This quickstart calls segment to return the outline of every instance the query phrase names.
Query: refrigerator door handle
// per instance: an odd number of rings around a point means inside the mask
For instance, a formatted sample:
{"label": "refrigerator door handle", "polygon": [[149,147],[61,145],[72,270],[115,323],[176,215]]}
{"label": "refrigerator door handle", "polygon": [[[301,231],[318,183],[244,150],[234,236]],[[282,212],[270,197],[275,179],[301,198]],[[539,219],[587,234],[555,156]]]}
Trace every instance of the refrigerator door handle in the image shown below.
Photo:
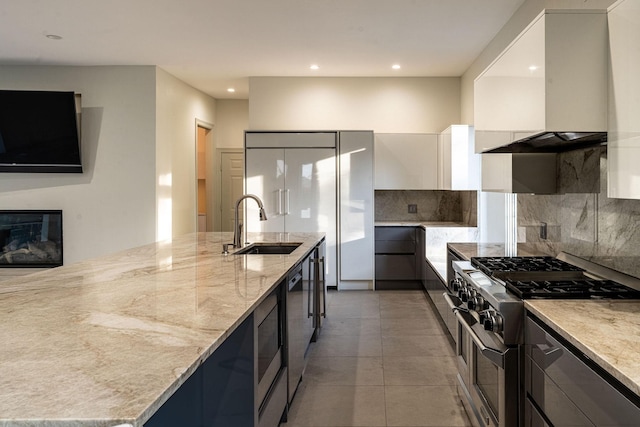
{"label": "refrigerator door handle", "polygon": [[282,194],[283,190],[281,189],[277,189],[277,207],[278,205],[277,211],[277,215],[282,215]]}
{"label": "refrigerator door handle", "polygon": [[285,191],[286,197],[285,210],[284,214],[287,215],[291,214],[290,213],[290,189],[286,189]]}

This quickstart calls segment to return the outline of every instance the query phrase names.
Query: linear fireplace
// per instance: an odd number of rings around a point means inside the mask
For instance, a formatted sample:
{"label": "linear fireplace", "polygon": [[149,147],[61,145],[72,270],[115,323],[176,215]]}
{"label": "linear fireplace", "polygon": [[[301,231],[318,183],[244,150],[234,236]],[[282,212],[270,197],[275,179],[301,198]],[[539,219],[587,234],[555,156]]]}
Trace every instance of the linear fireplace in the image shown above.
{"label": "linear fireplace", "polygon": [[13,267],[23,268],[28,267],[54,267],[63,265],[62,224],[62,210],[0,210],[0,268]]}

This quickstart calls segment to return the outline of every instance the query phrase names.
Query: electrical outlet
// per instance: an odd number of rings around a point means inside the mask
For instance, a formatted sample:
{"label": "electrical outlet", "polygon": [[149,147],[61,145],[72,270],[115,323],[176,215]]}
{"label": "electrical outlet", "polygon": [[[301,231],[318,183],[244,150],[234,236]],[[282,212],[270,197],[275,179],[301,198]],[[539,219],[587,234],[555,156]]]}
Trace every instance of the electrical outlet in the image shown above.
{"label": "electrical outlet", "polygon": [[542,222],[540,226],[540,238],[544,240],[548,239],[547,238],[547,224],[546,222]]}
{"label": "electrical outlet", "polygon": [[417,205],[415,204],[408,204],[408,213],[417,213]]}

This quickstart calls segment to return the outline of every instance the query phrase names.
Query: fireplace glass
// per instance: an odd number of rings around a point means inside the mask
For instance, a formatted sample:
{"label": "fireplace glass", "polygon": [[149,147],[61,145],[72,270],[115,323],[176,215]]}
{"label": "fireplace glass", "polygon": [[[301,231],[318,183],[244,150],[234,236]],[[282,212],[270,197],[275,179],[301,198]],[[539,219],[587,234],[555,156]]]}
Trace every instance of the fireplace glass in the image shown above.
{"label": "fireplace glass", "polygon": [[61,266],[63,262],[62,229],[62,210],[0,210],[0,268],[9,267],[52,267]]}

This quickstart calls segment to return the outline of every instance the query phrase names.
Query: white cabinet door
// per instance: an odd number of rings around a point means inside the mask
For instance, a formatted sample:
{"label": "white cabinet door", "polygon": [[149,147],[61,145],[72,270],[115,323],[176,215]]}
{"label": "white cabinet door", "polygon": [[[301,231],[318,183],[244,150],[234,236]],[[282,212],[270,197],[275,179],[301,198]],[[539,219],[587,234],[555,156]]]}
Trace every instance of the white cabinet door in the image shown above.
{"label": "white cabinet door", "polygon": [[250,232],[255,231],[286,233],[289,232],[326,232],[326,286],[336,286],[337,268],[337,249],[336,245],[337,231],[337,180],[335,148],[251,148],[246,150],[246,178],[245,183],[246,193],[254,194],[263,200],[268,220],[260,222],[257,204],[252,200],[246,200],[246,230]]}
{"label": "white cabinet door", "polygon": [[611,7],[608,14],[611,66],[611,78],[609,114],[608,153],[608,198],[640,199],[640,175],[639,171],[640,157],[640,90],[640,21],[640,0],[624,0]]}
{"label": "white cabinet door", "polygon": [[438,134],[394,134],[376,133],[375,138],[375,189],[382,190],[405,190],[438,189]]}
{"label": "white cabinet door", "polygon": [[245,156],[245,194],[255,194],[263,201],[268,221],[259,221],[259,213],[257,204],[251,199],[245,200],[245,214],[246,220],[245,229],[249,232],[277,232],[284,231],[284,218],[283,193],[286,189],[285,182],[285,176],[286,170],[284,149],[247,149]]}
{"label": "white cabinet door", "polygon": [[374,174],[373,167],[374,155],[373,132],[357,132],[341,132],[339,149],[340,171],[340,288],[347,289],[351,286],[360,288],[373,289],[374,271],[374,191],[373,186]]}
{"label": "white cabinet door", "polygon": [[467,125],[452,125],[440,134],[438,152],[439,161],[438,168],[438,189],[445,190],[478,190],[480,187],[480,155],[475,153],[474,133],[474,127]]}

